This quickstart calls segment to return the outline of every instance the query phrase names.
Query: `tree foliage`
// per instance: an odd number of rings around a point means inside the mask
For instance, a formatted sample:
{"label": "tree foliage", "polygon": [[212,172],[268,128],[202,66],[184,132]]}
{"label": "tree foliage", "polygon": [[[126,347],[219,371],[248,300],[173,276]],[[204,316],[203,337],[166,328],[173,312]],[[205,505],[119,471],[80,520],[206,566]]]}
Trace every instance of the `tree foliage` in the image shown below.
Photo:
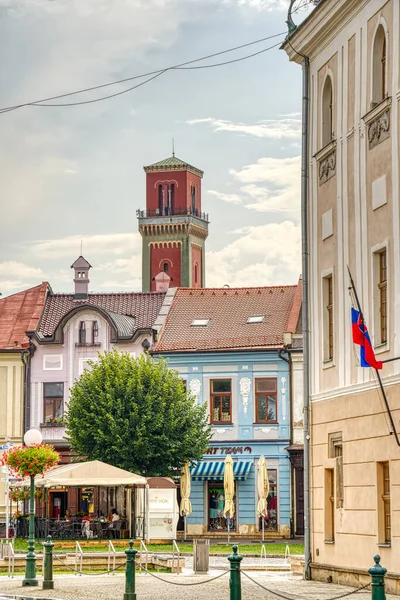
{"label": "tree foliage", "polygon": [[120,353],[115,350],[101,355],[98,361],[73,384],[66,418],[67,432],[73,449],[78,455],[86,456],[91,460],[100,460],[124,469],[149,476],[165,476],[173,474],[188,461],[200,460],[209,443],[212,431],[207,424],[206,407],[198,405],[195,399],[187,392],[177,371],[169,369],[165,360],[153,360],[147,354],[135,359],[126,353]]}

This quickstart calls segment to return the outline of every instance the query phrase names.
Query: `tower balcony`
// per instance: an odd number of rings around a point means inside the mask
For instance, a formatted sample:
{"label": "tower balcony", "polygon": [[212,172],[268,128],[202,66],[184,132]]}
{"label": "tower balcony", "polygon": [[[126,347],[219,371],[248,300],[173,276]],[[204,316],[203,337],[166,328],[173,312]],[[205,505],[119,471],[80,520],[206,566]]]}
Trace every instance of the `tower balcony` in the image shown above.
{"label": "tower balcony", "polygon": [[208,213],[201,212],[197,209],[189,208],[176,208],[164,207],[162,210],[158,209],[137,210],[137,218],[140,219],[163,219],[171,217],[188,217],[186,216],[194,217],[208,224],[209,222],[209,217]]}

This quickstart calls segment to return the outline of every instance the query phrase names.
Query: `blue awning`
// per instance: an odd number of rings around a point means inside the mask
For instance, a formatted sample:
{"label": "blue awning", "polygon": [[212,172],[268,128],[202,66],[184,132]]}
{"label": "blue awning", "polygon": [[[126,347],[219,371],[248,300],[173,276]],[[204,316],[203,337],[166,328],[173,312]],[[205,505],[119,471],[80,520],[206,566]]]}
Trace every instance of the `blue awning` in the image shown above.
{"label": "blue awning", "polygon": [[[222,461],[203,461],[195,466],[191,471],[191,478],[194,480],[202,480],[223,481],[224,477],[224,467],[225,463]],[[252,465],[252,461],[234,461],[233,465],[234,479],[243,481],[247,479]]]}

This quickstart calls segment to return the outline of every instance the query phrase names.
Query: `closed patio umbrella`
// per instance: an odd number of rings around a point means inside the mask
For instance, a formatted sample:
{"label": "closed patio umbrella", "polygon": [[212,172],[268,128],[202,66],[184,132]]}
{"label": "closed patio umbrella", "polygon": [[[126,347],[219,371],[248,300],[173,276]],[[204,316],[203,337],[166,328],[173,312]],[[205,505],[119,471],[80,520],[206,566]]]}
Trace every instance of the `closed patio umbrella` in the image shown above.
{"label": "closed patio umbrella", "polygon": [[181,475],[180,484],[181,494],[180,513],[184,518],[184,538],[186,541],[186,522],[187,516],[191,514],[192,510],[191,501],[190,503],[191,483],[190,472],[188,463],[187,462],[181,470]]}
{"label": "closed patio umbrella", "polygon": [[227,455],[225,460],[224,475],[224,489],[225,495],[224,516],[228,516],[228,545],[230,542],[230,519],[233,517],[235,510],[233,499],[234,497],[234,484],[233,463],[231,455]]}
{"label": "closed patio umbrella", "polygon": [[258,497],[257,512],[260,517],[262,517],[262,541],[264,541],[264,519],[267,514],[267,498],[269,491],[269,486],[268,473],[266,461],[265,457],[261,455],[258,465],[257,487],[258,493]]}

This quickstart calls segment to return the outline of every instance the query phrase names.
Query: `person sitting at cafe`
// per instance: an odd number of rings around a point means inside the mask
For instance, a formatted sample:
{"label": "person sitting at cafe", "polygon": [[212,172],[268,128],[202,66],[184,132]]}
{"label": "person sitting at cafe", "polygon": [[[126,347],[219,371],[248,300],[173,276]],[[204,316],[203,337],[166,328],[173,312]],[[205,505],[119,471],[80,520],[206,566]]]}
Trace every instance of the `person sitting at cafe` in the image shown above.
{"label": "person sitting at cafe", "polygon": [[90,528],[90,518],[88,512],[86,511],[83,516],[81,526],[82,530],[82,534],[86,536],[87,538],[88,539],[92,537],[93,537],[93,533]]}
{"label": "person sitting at cafe", "polygon": [[70,509],[67,509],[65,515],[65,519],[66,521],[70,521],[72,516],[71,513]]}
{"label": "person sitting at cafe", "polygon": [[85,512],[83,518],[82,516],[82,521],[86,521],[90,522],[90,520],[91,520],[88,512]]}

